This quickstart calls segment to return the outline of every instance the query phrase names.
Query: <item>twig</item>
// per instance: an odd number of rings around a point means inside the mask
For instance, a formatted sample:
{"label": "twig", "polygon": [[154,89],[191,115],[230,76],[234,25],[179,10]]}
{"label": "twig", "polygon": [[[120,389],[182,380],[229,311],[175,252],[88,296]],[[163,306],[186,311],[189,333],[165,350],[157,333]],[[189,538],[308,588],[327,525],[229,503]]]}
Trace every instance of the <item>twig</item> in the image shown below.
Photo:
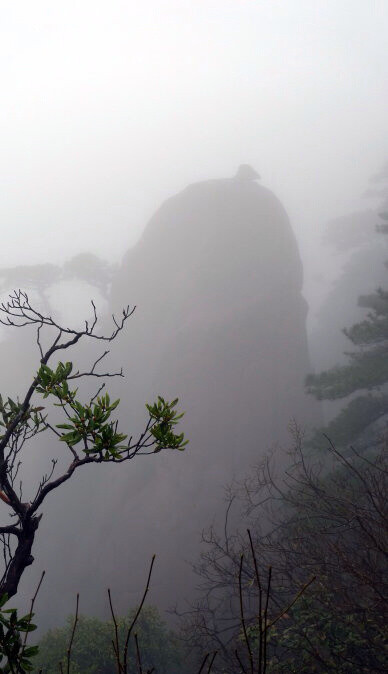
{"label": "twig", "polygon": [[268,580],[267,585],[265,606],[264,613],[264,632],[263,655],[263,674],[265,674],[267,665],[267,624],[268,608],[270,595],[272,572],[272,566],[269,566],[268,573]]}
{"label": "twig", "polygon": [[217,651],[215,651],[213,655],[209,665],[207,674],[211,674],[211,668],[216,657],[217,653]]}
{"label": "twig", "polygon": [[136,652],[137,660],[138,664],[139,674],[143,674],[140,652],[139,646],[137,633],[136,632],[134,636],[136,647]]}
{"label": "twig", "polygon": [[114,624],[115,638],[112,642],[113,648],[115,655],[118,672],[120,674],[123,670],[120,660],[119,642],[118,631],[118,626],[116,617],[114,612],[110,589],[108,587],[108,594],[109,602],[112,618]]}
{"label": "twig", "polygon": [[287,613],[298,600],[300,597],[312,583],[316,580],[316,576],[313,576],[299,591],[289,605],[283,610],[281,612],[275,619],[266,626],[266,629],[270,629],[273,625]]}
{"label": "twig", "polygon": [[262,604],[262,587],[259,573],[258,568],[256,556],[251,535],[250,529],[247,529],[254,565],[256,580],[258,586],[259,592],[259,652],[258,656],[259,664],[258,674],[262,674],[262,667],[263,645],[263,627]]}
{"label": "twig", "polygon": [[152,558],[149,571],[146,585],[141,602],[136,613],[134,618],[128,630],[124,650],[124,656],[123,660],[124,670],[125,674],[127,673],[127,660],[129,640],[132,630],[139,616],[144,604],[147,595],[149,590],[151,576],[156,555],[154,554]]}
{"label": "twig", "polygon": [[208,652],[204,657],[199,670],[198,673],[199,674],[202,672],[207,660],[210,655]]}
{"label": "twig", "polygon": [[235,651],[235,656],[238,662],[243,673],[243,674],[247,674],[246,671],[246,670],[239,656],[237,649]]}
{"label": "twig", "polygon": [[23,643],[22,656],[24,651],[27,640],[28,634],[28,629],[30,625],[33,614],[33,610],[36,598],[38,594],[45,575],[45,570],[43,570],[34,595],[31,600],[30,610],[28,619],[27,628],[25,634]]}
{"label": "twig", "polygon": [[67,651],[67,668],[66,670],[67,674],[70,674],[70,663],[71,651],[76,628],[78,620],[79,598],[79,593],[77,593],[76,604],[76,611],[70,640],[69,645]]}
{"label": "twig", "polygon": [[247,648],[250,666],[250,670],[252,674],[254,673],[254,669],[253,656],[252,652],[249,638],[246,626],[243,604],[242,583],[242,569],[244,556],[242,553],[240,557],[239,573],[238,578],[239,592],[240,610],[241,622],[243,630],[245,643]]}

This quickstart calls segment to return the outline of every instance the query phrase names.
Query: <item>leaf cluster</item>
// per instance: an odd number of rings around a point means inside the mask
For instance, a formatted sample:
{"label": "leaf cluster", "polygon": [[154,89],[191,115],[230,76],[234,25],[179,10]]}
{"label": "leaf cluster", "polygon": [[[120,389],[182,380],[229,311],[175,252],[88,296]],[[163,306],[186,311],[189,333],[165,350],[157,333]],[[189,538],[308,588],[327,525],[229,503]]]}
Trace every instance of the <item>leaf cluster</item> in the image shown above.
{"label": "leaf cluster", "polygon": [[145,404],[150,416],[154,422],[151,429],[151,433],[157,445],[155,451],[160,451],[165,448],[177,449],[182,451],[188,443],[184,438],[184,433],[178,434],[174,434],[174,428],[183,416],[183,412],[179,414],[175,408],[178,402],[177,398],[171,402],[165,401],[163,397],[159,396],[157,400],[153,405]]}
{"label": "leaf cluster", "polygon": [[[122,455],[129,448],[123,443],[127,438],[126,434],[118,432],[118,421],[110,419],[112,414],[119,404],[120,400],[111,401],[108,393],[98,396],[86,404],[81,403],[77,396],[78,389],[70,389],[68,381],[71,376],[73,366],[71,362],[59,363],[54,371],[48,365],[42,364],[37,374],[38,383],[36,389],[45,398],[52,396],[58,401],[54,404],[63,409],[67,417],[66,423],[56,424],[56,428],[60,429],[60,441],[65,442],[70,448],[82,443],[82,453],[105,461],[121,459]],[[183,415],[176,410],[178,399],[169,402],[160,396],[154,404],[146,404],[150,419],[149,433],[155,446],[154,453],[166,448],[183,450],[187,444],[183,433],[177,435],[174,430]]]}
{"label": "leaf cluster", "polygon": [[372,350],[349,354],[350,362],[347,366],[338,366],[318,374],[310,375],[306,378],[306,388],[308,393],[314,395],[318,400],[327,399],[332,400],[346,397],[359,390],[371,390],[376,387],[381,386],[388,381],[388,355],[387,346],[378,346]]}
{"label": "leaf cluster", "polygon": [[88,404],[82,404],[77,398],[78,389],[70,390],[68,380],[73,367],[71,362],[64,363],[59,362],[55,371],[48,366],[43,364],[40,368],[38,374],[38,385],[36,390],[46,398],[50,395],[54,396],[58,401],[56,405],[64,409],[68,418],[67,423],[56,424],[56,428],[66,431],[60,435],[60,441],[65,442],[70,448],[83,441],[83,452],[87,455],[96,455],[105,460],[120,459],[120,450],[126,448],[122,444],[128,435],[117,432],[117,422],[110,420],[112,412],[116,409],[120,401],[111,402],[108,393],[99,396]]}
{"label": "leaf cluster", "polygon": [[[34,407],[28,406],[25,412],[23,413],[23,404],[18,400],[15,401],[8,396],[5,400],[0,393],[0,425],[5,431],[9,429],[10,425],[19,417],[17,425],[14,430],[14,434],[20,430],[27,427],[35,430],[36,431],[41,427],[43,419],[40,413],[43,407]],[[0,439],[3,437],[4,433],[0,433]]]}
{"label": "leaf cluster", "polygon": [[[380,393],[368,393],[368,394],[354,398],[333,420],[329,422],[325,428],[321,428],[315,431],[308,441],[308,445],[313,449],[322,453],[322,439],[324,434],[334,439],[337,445],[344,448],[361,439],[362,435],[370,425],[379,420],[388,411],[388,395]],[[370,434],[363,444],[372,444]]]}
{"label": "leaf cluster", "polygon": [[30,659],[38,654],[38,646],[26,646],[24,636],[36,629],[36,625],[31,622],[34,613],[29,613],[19,618],[16,608],[4,608],[9,596],[5,593],[0,600],[0,674],[21,673],[32,671],[34,667]]}

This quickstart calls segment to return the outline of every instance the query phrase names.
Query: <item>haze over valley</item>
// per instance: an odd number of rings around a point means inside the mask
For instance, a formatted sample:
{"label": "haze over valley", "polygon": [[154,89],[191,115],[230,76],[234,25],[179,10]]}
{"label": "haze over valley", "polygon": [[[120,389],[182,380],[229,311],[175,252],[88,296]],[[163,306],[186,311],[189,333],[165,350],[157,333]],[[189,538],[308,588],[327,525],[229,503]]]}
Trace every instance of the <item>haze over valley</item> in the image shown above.
{"label": "haze over valley", "polygon": [[[227,658],[241,639],[233,626],[239,599],[228,583],[238,577],[237,560],[253,553],[244,538],[250,527],[264,573],[270,564],[285,582],[273,588],[279,610],[306,584],[308,568],[335,589],[339,561],[320,567],[334,553],[321,532],[315,559],[312,542],[299,550],[306,566],[296,565],[297,527],[306,507],[330,507],[326,521],[354,521],[338,500],[341,489],[356,489],[342,458],[352,445],[369,466],[384,465],[387,421],[386,304],[388,181],[387,104],[388,61],[386,55],[388,8],[383,0],[334,2],[225,0],[151,0],[143,5],[125,0],[61,2],[15,0],[0,6],[1,91],[0,214],[3,236],[0,254],[2,399],[0,406],[6,440],[0,470],[0,531],[5,548],[4,592],[15,586],[13,602],[23,611],[44,568],[47,574],[36,603],[38,635],[62,625],[80,591],[83,614],[110,619],[105,587],[110,587],[120,616],[139,603],[151,556],[156,553],[149,600],[176,631],[183,611],[191,656],[220,649],[213,672],[235,671]],[[24,533],[31,514],[33,547],[17,582],[7,535],[23,536],[9,525],[9,508]],[[353,671],[380,671],[378,638],[359,647]],[[54,369],[69,360],[75,367],[50,382],[40,369],[33,400],[18,408],[42,363]],[[105,435],[98,450],[97,406],[114,421],[110,432],[129,434],[110,447]],[[178,398],[179,423],[148,408],[161,395],[165,402]],[[39,501],[46,485],[81,459],[90,457]],[[353,612],[340,585],[335,623]],[[378,561],[370,574],[377,582],[358,592],[371,605],[381,568]],[[181,667],[167,656],[157,671],[173,674]],[[261,490],[284,480],[288,489],[263,496]],[[310,510],[306,518],[306,542],[315,537]],[[255,593],[254,569],[242,591]],[[349,532],[349,550],[366,550]],[[300,671],[345,672],[334,659],[329,669]],[[122,448],[140,438],[133,457]],[[287,667],[287,643],[276,665]],[[381,614],[370,618],[379,636]],[[87,401],[94,415],[86,432]],[[23,305],[23,290],[38,313]],[[68,348],[56,347],[79,333]],[[269,502],[272,509],[259,514],[258,507]],[[224,588],[212,605],[213,588]],[[64,381],[74,390],[58,392]],[[54,356],[44,359],[52,343]]]}

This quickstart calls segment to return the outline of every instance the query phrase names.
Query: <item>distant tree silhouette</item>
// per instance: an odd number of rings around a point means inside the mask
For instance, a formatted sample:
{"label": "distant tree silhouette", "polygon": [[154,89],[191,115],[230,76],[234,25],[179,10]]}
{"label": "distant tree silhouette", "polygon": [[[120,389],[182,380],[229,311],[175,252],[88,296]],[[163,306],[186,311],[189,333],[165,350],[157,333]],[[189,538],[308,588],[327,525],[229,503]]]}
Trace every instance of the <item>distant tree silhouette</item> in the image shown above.
{"label": "distant tree silhouette", "polygon": [[[388,411],[388,291],[380,288],[375,293],[361,296],[358,301],[359,305],[370,310],[368,316],[362,321],[343,331],[355,350],[346,353],[348,363],[317,374],[310,374],[306,380],[307,391],[319,399],[348,399],[348,404],[330,424],[326,430],[335,443],[343,446],[353,441],[370,425],[385,417]],[[381,213],[378,229],[382,234],[388,234],[388,213]],[[371,433],[369,433],[367,442],[371,446]]]}
{"label": "distant tree silhouette", "polygon": [[32,265],[18,265],[0,269],[0,291],[9,292],[15,288],[24,288],[31,294],[35,294],[44,311],[49,312],[50,308],[48,292],[54,285],[62,281],[73,279],[85,282],[96,288],[106,300],[108,296],[111,283],[116,270],[115,266],[89,252],[79,254],[64,262],[62,266],[49,263]]}
{"label": "distant tree silhouette", "polygon": [[86,281],[91,285],[97,288],[101,293],[103,297],[107,298],[116,267],[112,265],[91,253],[82,253],[75,256],[63,264],[63,278],[65,279],[73,277],[77,279]]}

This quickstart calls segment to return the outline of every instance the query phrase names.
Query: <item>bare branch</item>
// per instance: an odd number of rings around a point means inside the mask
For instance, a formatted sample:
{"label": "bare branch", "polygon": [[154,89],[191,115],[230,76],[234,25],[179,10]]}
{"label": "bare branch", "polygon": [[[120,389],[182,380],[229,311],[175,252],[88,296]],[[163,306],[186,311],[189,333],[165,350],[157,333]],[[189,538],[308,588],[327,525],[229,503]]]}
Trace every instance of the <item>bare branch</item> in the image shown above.
{"label": "bare branch", "polygon": [[113,622],[114,628],[115,637],[112,641],[113,648],[117,665],[118,673],[119,674],[123,671],[123,667],[121,663],[120,656],[119,642],[118,629],[118,625],[112,602],[111,593],[110,589],[108,587],[108,592],[109,604]]}
{"label": "bare branch", "polygon": [[128,648],[130,636],[133,628],[136,623],[139,616],[143,607],[145,600],[149,590],[150,583],[153,567],[155,560],[156,555],[154,554],[152,558],[147,579],[146,586],[140,604],[136,613],[128,629],[124,648],[123,663],[125,673],[127,670],[127,664]]}
{"label": "bare branch", "polygon": [[[46,572],[42,570],[42,573],[36,589],[34,594],[31,600],[31,602],[28,620],[28,627],[30,626],[33,615],[33,611],[35,602],[40,589],[42,583]],[[29,631],[27,628],[24,638],[22,656],[26,645]]]}
{"label": "bare branch", "polygon": [[250,669],[251,674],[255,673],[254,672],[254,668],[253,657],[249,636],[247,630],[244,612],[243,600],[242,585],[242,575],[243,561],[244,557],[241,553],[240,560],[239,572],[238,581],[239,590],[240,612],[241,623],[243,631],[244,638],[248,654]]}
{"label": "bare branch", "polygon": [[79,593],[77,593],[76,602],[76,611],[71,634],[69,645],[67,651],[67,666],[66,670],[67,674],[70,674],[70,672],[71,652],[76,628],[78,621],[79,599]]}

